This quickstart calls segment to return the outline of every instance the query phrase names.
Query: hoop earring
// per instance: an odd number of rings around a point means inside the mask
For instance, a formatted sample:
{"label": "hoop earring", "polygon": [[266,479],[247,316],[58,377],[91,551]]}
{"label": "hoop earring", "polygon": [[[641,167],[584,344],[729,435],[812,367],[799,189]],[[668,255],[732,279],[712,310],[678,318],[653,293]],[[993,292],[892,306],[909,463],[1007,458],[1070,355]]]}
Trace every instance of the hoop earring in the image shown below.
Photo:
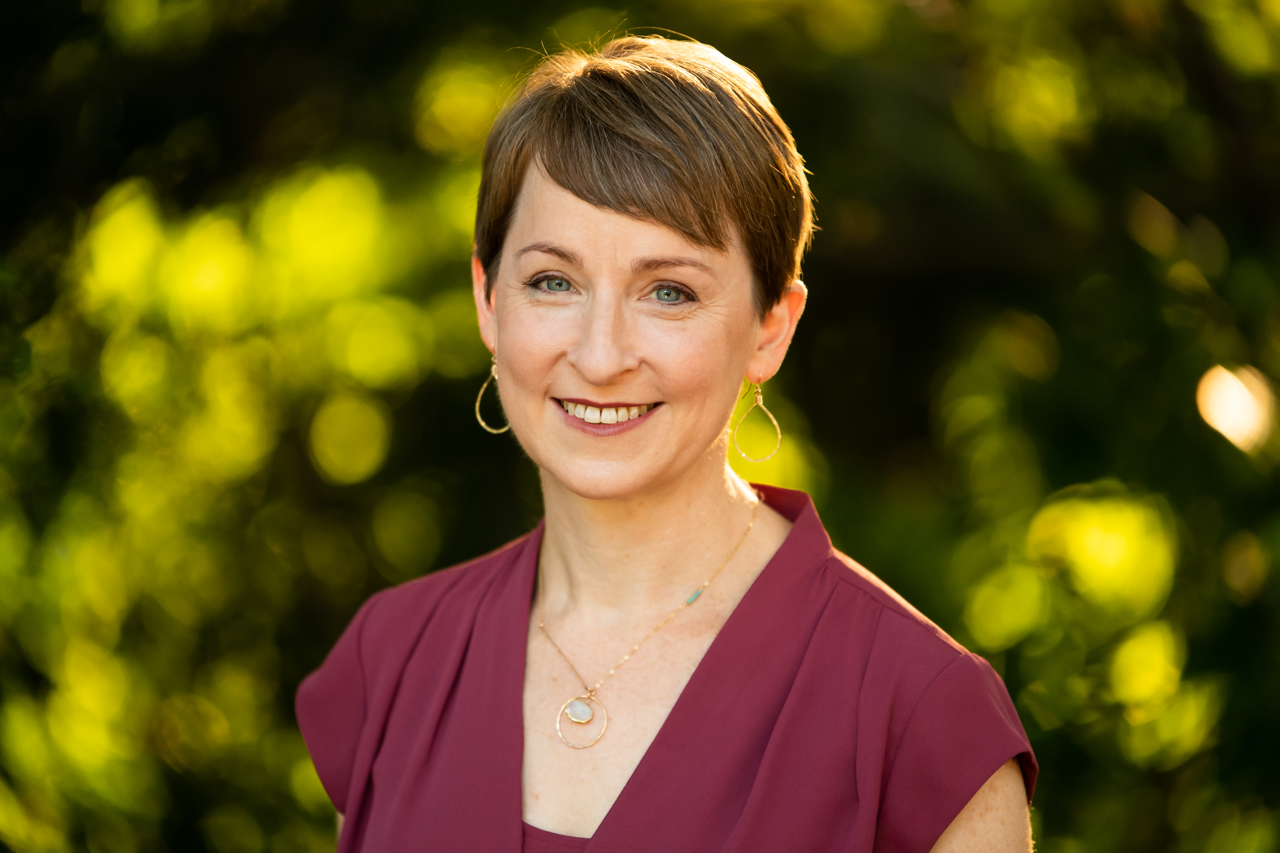
{"label": "hoop earring", "polygon": [[481,414],[480,408],[482,399],[485,391],[491,382],[496,383],[496,355],[494,355],[492,361],[490,372],[482,386],[477,397],[475,407],[475,415],[478,422],[483,429],[492,434],[501,434],[506,432],[511,428],[509,423],[501,429],[496,429],[489,426],[484,420]]}
{"label": "hoop earring", "polygon": [[[781,447],[782,439],[782,431],[776,419],[764,404],[760,383],[754,383],[754,401],[752,405],[743,415],[735,426],[732,432],[734,446],[737,451],[745,460],[758,463],[767,461],[774,457]],[[774,449],[767,455],[761,458],[753,458],[744,453],[738,443],[738,431],[748,415],[757,407],[768,416],[774,427],[777,435],[777,439]]]}

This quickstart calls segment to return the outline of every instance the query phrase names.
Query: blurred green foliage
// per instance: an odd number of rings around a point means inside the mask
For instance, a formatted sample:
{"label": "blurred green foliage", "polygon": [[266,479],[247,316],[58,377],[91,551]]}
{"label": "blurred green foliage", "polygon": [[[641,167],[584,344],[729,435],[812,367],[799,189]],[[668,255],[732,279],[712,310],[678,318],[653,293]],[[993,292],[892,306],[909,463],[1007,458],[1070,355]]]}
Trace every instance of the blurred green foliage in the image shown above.
{"label": "blurred green foliage", "polygon": [[[1280,175],[1280,1],[1267,0],[647,0],[624,11],[554,2],[435,5],[396,0],[49,0],[0,8],[0,847],[23,851],[332,850],[332,813],[292,721],[291,694],[370,591],[484,552],[528,529],[540,513],[536,474],[510,439],[481,432],[471,409],[489,359],[476,334],[467,270],[479,151],[488,125],[517,75],[545,49],[655,24],[710,42],[757,72],[794,130],[812,171],[822,229],[805,268],[812,302],[783,373],[765,391],[788,436],[776,458],[741,469],[755,479],[811,490],[836,541],[1003,672],[1043,764],[1034,817],[1040,850],[1268,852],[1279,847],[1280,593],[1272,571],[1280,545],[1274,383],[1280,376]],[[749,453],[768,448],[772,430],[755,415],[742,432]]]}

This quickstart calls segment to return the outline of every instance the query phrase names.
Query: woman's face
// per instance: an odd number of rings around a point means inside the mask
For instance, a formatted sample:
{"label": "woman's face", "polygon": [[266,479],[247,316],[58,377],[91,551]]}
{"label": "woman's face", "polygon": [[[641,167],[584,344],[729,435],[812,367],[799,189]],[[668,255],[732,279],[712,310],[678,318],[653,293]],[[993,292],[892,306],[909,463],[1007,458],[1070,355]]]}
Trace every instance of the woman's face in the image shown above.
{"label": "woman's face", "polygon": [[795,286],[762,323],[755,308],[750,262],[736,236],[728,251],[694,245],[672,229],[593,206],[553,183],[535,164],[526,175],[488,300],[480,262],[473,260],[473,277],[482,337],[496,355],[498,384],[505,413],[524,450],[542,470],[577,495],[597,499],[623,498],[669,484],[701,465],[724,466],[722,439],[744,377],[760,382],[776,373],[803,305],[803,286]]}

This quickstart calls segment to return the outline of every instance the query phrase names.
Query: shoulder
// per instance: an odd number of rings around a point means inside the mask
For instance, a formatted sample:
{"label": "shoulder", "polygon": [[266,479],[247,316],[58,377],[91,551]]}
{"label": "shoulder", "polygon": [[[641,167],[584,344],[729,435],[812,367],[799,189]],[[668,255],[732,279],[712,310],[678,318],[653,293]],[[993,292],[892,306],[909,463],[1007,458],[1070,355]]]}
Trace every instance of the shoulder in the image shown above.
{"label": "shoulder", "polygon": [[395,679],[427,628],[446,633],[468,630],[485,597],[495,585],[511,578],[516,566],[536,552],[540,538],[540,528],[479,557],[380,591],[367,599],[338,642],[354,642],[366,680],[378,681],[380,676]]}
{"label": "shoulder", "polygon": [[503,577],[529,548],[537,546],[536,540],[539,530],[535,530],[484,555],[383,590],[371,596],[364,606],[370,613],[370,618],[380,621],[392,620],[396,617],[413,615],[417,620],[440,609],[441,604],[462,604],[469,600],[478,600],[495,582]]}
{"label": "shoulder", "polygon": [[368,599],[347,630],[358,629],[360,645],[368,661],[392,662],[407,653],[428,624],[442,620],[466,624],[470,622],[484,597],[496,583],[509,579],[516,564],[538,546],[540,528],[485,555],[378,592]]}
{"label": "shoulder", "polygon": [[848,556],[833,548],[823,568],[838,584],[836,599],[848,599],[858,603],[860,609],[875,614],[877,645],[882,653],[933,660],[944,666],[962,657],[981,659],[970,652],[872,572]]}
{"label": "shoulder", "polygon": [[1031,747],[1003,681],[986,660],[969,651],[869,570],[833,548],[822,568],[833,588],[828,610],[846,634],[863,636],[858,710],[860,747],[876,754],[882,800],[877,827],[877,849],[929,849],[953,819],[993,773],[1012,758],[1019,759],[1028,800],[1034,788],[1037,767]]}
{"label": "shoulder", "polygon": [[352,784],[359,786],[378,745],[406,667],[418,648],[429,649],[427,669],[439,683],[450,683],[478,615],[496,590],[509,603],[524,594],[512,581],[525,580],[521,571],[536,554],[541,528],[477,559],[377,593],[366,602],[345,629],[319,669],[309,675],[299,687],[295,701],[295,714],[320,778],[339,812],[345,812]]}
{"label": "shoulder", "polygon": [[938,714],[953,719],[989,717],[1002,727],[1011,724],[1021,734],[1021,728],[1002,679],[984,658],[968,650],[871,572],[847,556],[833,549],[822,569],[835,581],[831,604],[838,621],[852,629],[848,633],[860,635],[864,710],[872,711],[886,725],[887,747],[891,756],[909,728],[935,725]]}
{"label": "shoulder", "polygon": [[823,591],[819,597],[825,602],[823,619],[830,621],[836,631],[822,635],[846,646],[851,660],[859,657],[854,648],[861,647],[863,653],[913,662],[914,672],[924,668],[937,671],[961,657],[975,657],[872,572],[834,547],[809,496],[801,492],[753,484],[774,510],[792,523],[790,534],[775,555],[775,560],[798,572],[797,582],[787,587],[804,598],[811,582],[816,582]]}
{"label": "shoulder", "polygon": [[874,614],[876,622],[863,680],[866,691],[878,698],[887,728],[885,744],[891,764],[927,763],[914,753],[925,751],[932,762],[939,756],[951,756],[953,768],[975,758],[987,774],[973,779],[979,785],[1002,763],[1015,755],[1022,757],[1028,797],[1034,784],[1035,764],[1026,735],[1002,678],[984,658],[966,649],[869,570],[835,549],[823,568],[839,583],[835,599],[845,598],[861,607],[863,619]]}

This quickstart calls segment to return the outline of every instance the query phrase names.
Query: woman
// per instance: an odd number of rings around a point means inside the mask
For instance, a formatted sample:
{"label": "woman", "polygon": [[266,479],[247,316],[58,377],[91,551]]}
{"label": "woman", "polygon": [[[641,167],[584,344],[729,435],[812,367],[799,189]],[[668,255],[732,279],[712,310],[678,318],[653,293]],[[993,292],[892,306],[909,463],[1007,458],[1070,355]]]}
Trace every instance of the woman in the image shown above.
{"label": "woman", "polygon": [[758,388],[779,370],[806,302],[798,265],[811,231],[810,198],[802,164],[789,131],[752,75],[708,46],[660,39],[623,38],[592,55],[565,53],[544,62],[500,117],[485,148],[472,274],[479,324],[512,433],[539,469],[547,516],[535,531],[485,558],[379,593],[360,611],[322,667],[299,690],[297,714],[318,771],[341,816],[339,850],[544,851],[1028,851],[1028,803],[1037,767],[1000,678],[860,566],[833,550],[807,495],[746,484],[728,468],[729,422],[744,379]]}

